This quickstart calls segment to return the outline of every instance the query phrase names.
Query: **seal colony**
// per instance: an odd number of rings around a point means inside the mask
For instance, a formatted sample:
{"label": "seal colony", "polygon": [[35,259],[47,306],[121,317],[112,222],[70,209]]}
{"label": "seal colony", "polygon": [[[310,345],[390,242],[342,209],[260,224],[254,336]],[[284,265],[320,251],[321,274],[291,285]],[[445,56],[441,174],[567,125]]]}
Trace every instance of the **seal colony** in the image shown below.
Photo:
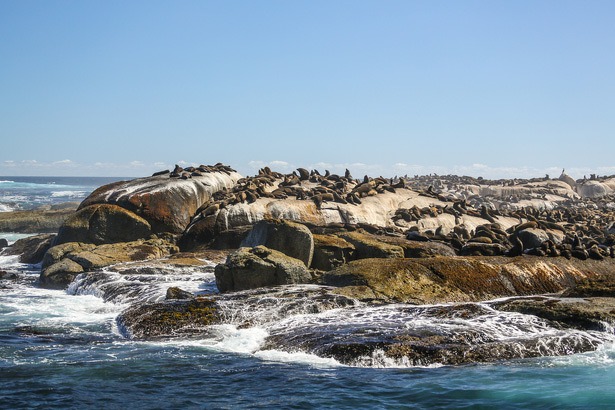
{"label": "seal colony", "polygon": [[[161,275],[172,267],[203,269],[204,259],[217,261],[214,271],[217,293],[204,295],[169,288],[166,299],[130,306],[116,321],[125,336],[139,339],[196,336],[206,334],[208,326],[226,322],[228,305],[259,303],[269,293],[294,306],[297,292],[310,300],[310,312],[365,305],[400,304],[420,305],[437,304],[436,313],[455,316],[462,303],[476,303],[504,297],[518,298],[509,303],[489,302],[494,309],[526,312],[554,322],[555,327],[603,331],[615,327],[615,176],[574,180],[564,173],[558,178],[491,180],[451,175],[354,177],[348,169],[343,175],[300,168],[286,175],[264,167],[255,176],[241,176],[231,167],[220,163],[155,172],[152,176],[103,186],[94,191],[62,225],[56,234],[21,240],[1,251],[21,255],[23,262],[41,263],[40,286],[63,289],[78,283],[96,286],[110,297],[119,291],[103,279],[110,270],[121,275]],[[272,335],[267,342],[274,348],[302,349],[350,364],[378,354],[413,364],[447,363],[452,364],[498,360],[504,350],[507,358],[544,355],[544,340],[532,340],[520,348],[519,343],[485,343],[482,337],[460,341],[457,336],[395,333],[401,328],[380,329],[379,343],[366,342],[361,328],[334,343],[322,344],[331,336],[324,327],[314,338],[300,342],[305,335]],[[549,348],[550,355],[595,350],[597,343],[557,337]],[[286,290],[285,285],[313,286],[306,290]],[[482,315],[481,309],[468,304],[473,314]],[[546,299],[522,299],[530,295],[545,295]],[[587,305],[579,305],[575,297],[586,297]]]}
{"label": "seal colony", "polygon": [[[606,257],[613,257],[615,241],[613,194],[598,198],[581,198],[569,183],[570,177],[563,172],[559,179],[552,181],[549,177],[524,180],[508,180],[490,181],[468,177],[446,176],[397,177],[388,179],[383,177],[354,179],[347,169],[344,176],[300,168],[289,174],[276,173],[265,167],[256,176],[241,178],[233,188],[220,190],[199,208],[184,232],[187,238],[205,221],[218,228],[201,239],[206,242],[221,232],[239,226],[231,224],[222,225],[221,220],[228,221],[228,216],[238,204],[253,204],[262,198],[271,201],[286,201],[289,205],[295,201],[312,201],[317,211],[321,211],[329,205],[338,209],[340,204],[359,207],[366,198],[388,193],[411,192],[427,200],[416,201],[412,207],[386,210],[391,214],[386,224],[375,224],[346,217],[337,222],[315,225],[310,218],[302,219],[300,213],[293,220],[304,223],[313,230],[351,230],[363,229],[372,233],[403,237],[412,241],[429,241],[447,243],[461,256],[511,256],[528,255],[602,260]],[[481,196],[479,191],[487,191],[488,195]],[[603,182],[613,178],[602,177]],[[503,187],[499,191],[490,187]],[[591,180],[600,180],[593,175]]]}

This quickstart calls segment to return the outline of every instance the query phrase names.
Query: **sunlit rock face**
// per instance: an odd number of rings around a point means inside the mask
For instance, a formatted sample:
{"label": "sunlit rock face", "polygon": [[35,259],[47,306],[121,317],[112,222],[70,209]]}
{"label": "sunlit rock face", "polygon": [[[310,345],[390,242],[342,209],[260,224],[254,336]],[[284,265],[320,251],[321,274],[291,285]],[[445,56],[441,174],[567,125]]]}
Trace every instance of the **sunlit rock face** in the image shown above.
{"label": "sunlit rock face", "polygon": [[[147,237],[147,234],[168,232],[177,234],[183,232],[193,216],[202,205],[211,199],[214,193],[224,189],[230,189],[241,176],[235,172],[211,172],[185,179],[171,178],[167,174],[114,183],[100,187],[80,204],[78,214],[81,218],[73,216],[72,225],[81,228],[81,231],[96,231],[99,238],[89,241],[95,243],[117,242],[139,238]],[[87,235],[80,232],[79,237],[73,237],[76,230],[68,226],[59,229],[66,232],[58,238],[58,243],[88,240]],[[127,231],[125,236],[112,237],[111,233],[103,238],[101,232],[112,226],[114,222],[123,226],[133,224],[134,228]],[[101,208],[101,204],[107,205]]]}

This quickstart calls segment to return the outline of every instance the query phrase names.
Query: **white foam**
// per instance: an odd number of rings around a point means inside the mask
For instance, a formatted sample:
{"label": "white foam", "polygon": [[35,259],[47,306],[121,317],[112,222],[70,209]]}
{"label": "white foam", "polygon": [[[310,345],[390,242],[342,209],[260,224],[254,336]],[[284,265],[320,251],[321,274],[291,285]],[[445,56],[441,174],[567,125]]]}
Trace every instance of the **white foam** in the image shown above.
{"label": "white foam", "polygon": [[326,358],[302,352],[288,352],[277,350],[263,350],[255,352],[254,356],[262,360],[274,362],[306,364],[316,367],[339,367],[344,365],[332,358]]}
{"label": "white foam", "polygon": [[221,338],[217,343],[210,345],[210,347],[227,352],[250,354],[254,354],[263,346],[268,333],[265,329],[257,327],[239,329],[232,325],[220,325],[214,326],[216,333],[218,333]]}
{"label": "white foam", "polygon": [[[24,266],[24,264],[19,263],[19,256],[17,255],[0,255],[0,269],[15,268],[20,268]],[[1,235],[0,235],[1,238],[3,236]]]}
{"label": "white foam", "polygon": [[4,204],[0,203],[0,212],[10,212],[14,211],[14,208],[6,204]]}
{"label": "white foam", "polygon": [[7,313],[14,317],[16,322],[22,325],[71,327],[76,326],[103,323],[113,320],[121,310],[118,306],[104,303],[101,299],[91,295],[83,295],[73,296],[60,291],[29,287],[26,294],[23,289],[18,287],[13,289],[5,290],[1,303],[2,307],[11,313]]}
{"label": "white foam", "polygon": [[563,356],[548,358],[547,366],[559,367],[580,366],[601,366],[608,367],[615,366],[615,343],[605,343],[601,345],[594,351],[566,356]]}

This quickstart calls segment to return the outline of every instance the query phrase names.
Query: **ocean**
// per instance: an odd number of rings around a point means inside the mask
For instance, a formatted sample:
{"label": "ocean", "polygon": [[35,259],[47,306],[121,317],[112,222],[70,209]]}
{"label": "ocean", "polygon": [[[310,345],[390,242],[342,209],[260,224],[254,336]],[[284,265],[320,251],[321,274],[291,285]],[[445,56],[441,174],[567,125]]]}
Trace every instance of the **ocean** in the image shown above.
{"label": "ocean", "polygon": [[[475,321],[424,315],[431,308],[399,305],[373,307],[358,303],[315,313],[296,305],[314,303],[308,298],[293,301],[292,309],[274,294],[263,295],[255,292],[246,295],[253,302],[244,306],[228,302],[229,322],[213,326],[209,335],[198,338],[144,342],[129,340],[116,321],[117,316],[131,304],[164,299],[166,287],[173,286],[204,294],[216,292],[213,265],[197,268],[172,270],[162,277],[147,275],[123,276],[103,269],[95,283],[79,276],[66,291],[43,289],[37,286],[38,266],[20,264],[14,256],[0,255],[0,269],[15,274],[17,279],[0,281],[0,409],[69,409],[73,408],[138,409],[192,408],[197,409],[313,409],[554,408],[613,408],[615,401],[615,335],[612,330],[602,335],[585,332],[563,334],[561,329],[553,329],[529,316],[490,313]],[[415,366],[374,357],[351,366],[298,349],[266,346],[267,337],[325,328],[340,332],[405,326],[468,329],[498,338],[559,337],[599,340],[595,351],[565,356],[548,356],[530,359],[504,360],[495,363],[454,366],[437,365]],[[97,187],[115,179],[0,177],[0,192],[0,206],[6,211],[81,200]],[[291,288],[281,291],[308,294],[316,287]],[[0,233],[11,242],[25,235]]]}

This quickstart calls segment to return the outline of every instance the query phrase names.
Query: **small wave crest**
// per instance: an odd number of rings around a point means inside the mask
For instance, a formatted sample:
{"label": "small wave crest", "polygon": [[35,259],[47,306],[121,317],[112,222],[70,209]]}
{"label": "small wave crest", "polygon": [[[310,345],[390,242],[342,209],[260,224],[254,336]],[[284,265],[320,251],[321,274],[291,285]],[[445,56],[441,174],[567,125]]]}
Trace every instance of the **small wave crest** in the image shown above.
{"label": "small wave crest", "polygon": [[0,203],[0,212],[11,212],[15,210],[13,207],[7,204]]}
{"label": "small wave crest", "polygon": [[79,198],[83,197],[88,193],[85,191],[57,191],[51,193],[51,197],[56,198],[64,197],[67,198]]}

